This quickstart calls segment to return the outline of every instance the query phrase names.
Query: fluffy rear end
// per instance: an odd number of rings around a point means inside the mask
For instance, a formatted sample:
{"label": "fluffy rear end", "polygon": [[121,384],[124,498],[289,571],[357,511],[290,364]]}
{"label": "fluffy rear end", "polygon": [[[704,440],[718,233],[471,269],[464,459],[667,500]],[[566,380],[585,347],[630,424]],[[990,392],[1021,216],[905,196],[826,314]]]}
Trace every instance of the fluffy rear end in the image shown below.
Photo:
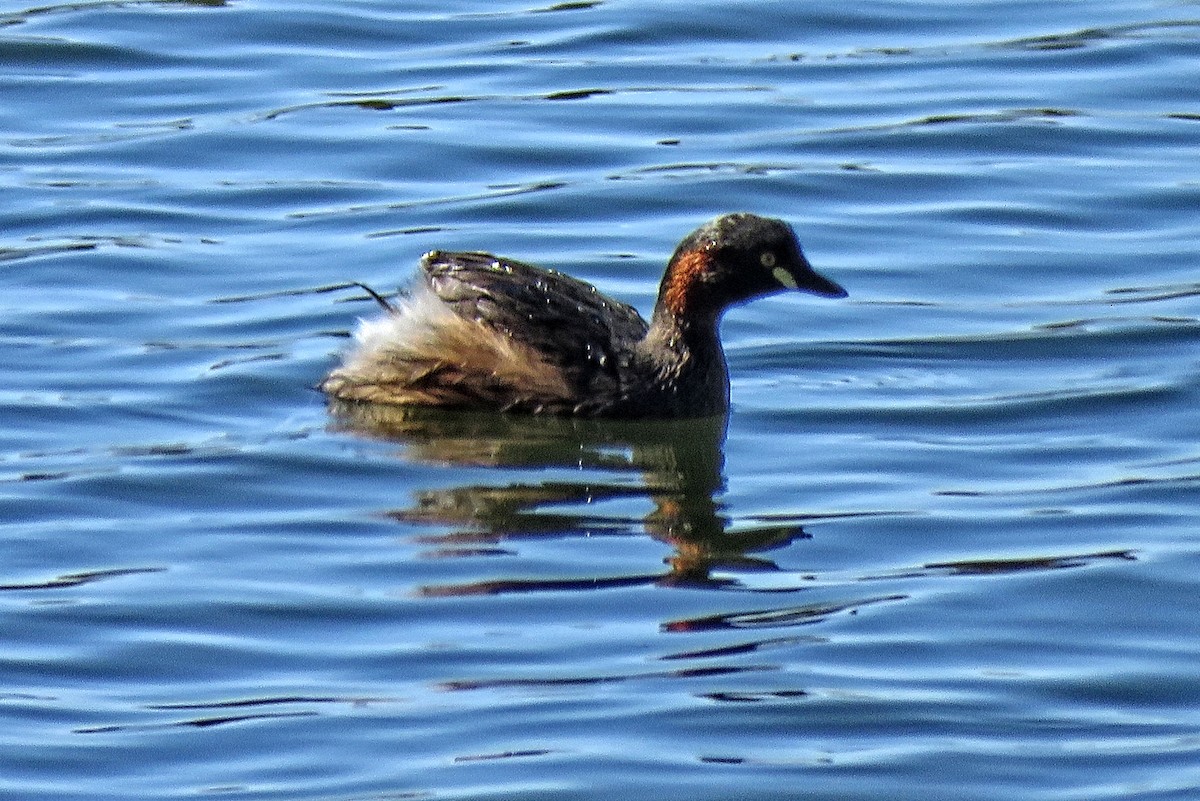
{"label": "fluffy rear end", "polygon": [[345,357],[343,364],[328,375],[320,389],[341,400],[456,408],[520,409],[528,411],[547,411],[570,404],[572,395],[561,371],[547,363],[538,353],[477,321],[465,319],[449,308],[422,283],[413,296],[398,303],[395,312],[376,319],[361,322],[355,334],[356,347]]}

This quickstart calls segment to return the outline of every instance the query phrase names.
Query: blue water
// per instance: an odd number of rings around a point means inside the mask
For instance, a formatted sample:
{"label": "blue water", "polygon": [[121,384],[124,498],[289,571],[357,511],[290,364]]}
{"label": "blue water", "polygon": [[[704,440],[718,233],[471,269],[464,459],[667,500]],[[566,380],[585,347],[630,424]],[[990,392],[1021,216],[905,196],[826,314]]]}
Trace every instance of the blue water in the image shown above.
{"label": "blue water", "polygon": [[[150,799],[1190,799],[1200,794],[1200,8],[1188,2],[764,3],[323,3],[194,1],[0,5],[0,663],[0,797],[26,800]],[[407,282],[424,250],[481,248],[563,269],[646,311],[673,245],[701,221],[730,210],[753,210],[793,222],[813,265],[850,289],[848,301],[780,295],[731,312],[723,328],[734,384],[729,424],[580,424],[467,415],[332,415],[314,389],[372,303],[347,280],[389,291]]]}

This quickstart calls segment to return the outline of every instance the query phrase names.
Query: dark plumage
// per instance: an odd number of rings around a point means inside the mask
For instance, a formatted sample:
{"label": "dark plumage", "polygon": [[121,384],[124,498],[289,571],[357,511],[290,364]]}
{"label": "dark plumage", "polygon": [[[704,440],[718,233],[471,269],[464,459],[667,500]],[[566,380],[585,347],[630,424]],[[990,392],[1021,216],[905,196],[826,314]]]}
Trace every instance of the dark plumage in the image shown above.
{"label": "dark plumage", "polygon": [[787,223],[749,214],[729,214],[700,227],[682,241],[669,262],[649,325],[632,307],[602,296],[593,286],[563,274],[484,253],[432,252],[421,258],[422,278],[413,294],[382,319],[364,322],[356,335],[360,345],[322,384],[323,391],[340,400],[617,418],[702,416],[723,413],[728,406],[728,376],[718,334],[720,315],[730,306],[786,289],[798,289],[829,297],[845,297],[843,288],[813,271]]}

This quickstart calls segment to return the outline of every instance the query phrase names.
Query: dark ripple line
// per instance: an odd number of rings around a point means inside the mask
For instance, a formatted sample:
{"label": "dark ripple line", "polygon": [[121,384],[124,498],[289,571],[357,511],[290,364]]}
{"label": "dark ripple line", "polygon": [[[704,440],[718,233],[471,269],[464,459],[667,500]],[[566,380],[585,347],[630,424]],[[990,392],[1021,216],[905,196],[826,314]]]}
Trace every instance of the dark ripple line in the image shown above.
{"label": "dark ripple line", "polygon": [[95,243],[67,243],[60,245],[50,245],[25,248],[0,248],[0,262],[13,261],[47,255],[54,255],[66,252],[76,251],[93,250],[99,246]]}
{"label": "dark ripple line", "polygon": [[489,11],[460,12],[450,15],[454,19],[470,20],[519,17],[528,14],[535,14],[582,10],[588,10],[603,5],[603,0],[568,0],[548,6],[528,9]]}
{"label": "dark ripple line", "polygon": [[687,632],[806,625],[825,621],[835,614],[843,612],[855,612],[864,606],[886,602],[905,600],[910,596],[899,594],[868,598],[844,603],[822,604],[728,613],[671,621],[662,625],[662,630],[670,632]]}
{"label": "dark ripple line", "polygon": [[426,585],[417,589],[415,596],[425,598],[437,598],[483,596],[545,592],[555,592],[616,589],[649,585],[664,580],[664,575],[649,574],[645,575],[549,580],[493,580],[451,585]]}
{"label": "dark ripple line", "polygon": [[986,575],[1007,574],[1040,570],[1057,570],[1085,566],[1101,560],[1137,561],[1133,550],[1115,550],[1089,554],[1007,559],[967,560],[924,564],[924,568],[931,571],[944,571],[954,575]]}
{"label": "dark ripple line", "polygon": [[166,567],[144,567],[142,568],[118,568],[66,574],[46,581],[23,583],[0,584],[0,591],[57,589],[75,587],[107,579],[133,575],[166,572]]}
{"label": "dark ripple line", "polygon": [[764,639],[707,649],[700,649],[663,655],[658,658],[665,661],[676,660],[688,660],[718,658],[742,655],[759,651],[766,648],[806,642],[812,643],[821,642],[822,638],[810,636],[788,636]]}
{"label": "dark ripple line", "polygon": [[949,490],[935,491],[934,495],[950,497],[1009,497],[1029,495],[1050,494],[1146,486],[1164,486],[1176,484],[1200,484],[1200,475],[1183,475],[1152,478],[1139,476],[1133,476],[1102,482],[1066,485],[1050,487],[998,490]]}
{"label": "dark ripple line", "polygon": [[[1121,40],[1148,40],[1156,38],[1148,34],[1175,30],[1196,29],[1200,32],[1200,20],[1166,20],[1080,29],[1072,31],[1001,40],[922,47],[887,47],[861,48],[849,52],[808,54],[798,52],[766,57],[767,62],[790,61],[819,61],[860,60],[873,56],[885,58],[945,58],[983,50],[1062,51],[1077,50],[1103,43]],[[1177,38],[1194,39],[1199,34],[1193,33]]]}
{"label": "dark ripple line", "polygon": [[[739,691],[735,692],[727,691],[701,694],[701,697],[720,702],[751,703],[756,703],[773,700],[787,700],[808,697],[809,693],[804,690],[785,690],[754,692]],[[740,764],[746,760],[739,758],[701,758],[705,761],[722,764]]]}
{"label": "dark ripple line", "polygon": [[[1104,302],[1111,304],[1120,303],[1140,303],[1200,296],[1200,283],[1194,284],[1171,285],[1159,287],[1129,287],[1113,289],[1106,292],[1107,297]],[[1137,295],[1137,297],[1121,297],[1113,300],[1112,295]]]}
{"label": "dark ripple line", "polygon": [[[876,422],[887,421],[896,424],[922,424],[935,420],[938,425],[967,424],[976,429],[990,422],[1017,423],[1043,419],[1058,419],[1073,415],[1101,418],[1133,409],[1142,414],[1145,409],[1190,403],[1193,391],[1181,383],[1163,386],[1100,388],[1023,393],[983,397],[958,398],[932,405],[925,401],[844,407],[810,407],[803,412],[779,412],[772,419],[777,421],[803,417],[807,424],[817,419],[829,422],[845,420],[860,422],[866,417]],[[1005,490],[994,494],[1021,495],[1031,492],[1055,492],[1111,486],[1129,481],[1123,480],[1108,484],[1042,489]]]}
{"label": "dark ripple line", "polygon": [[201,703],[172,703],[147,705],[145,709],[165,711],[178,710],[228,709],[266,706],[312,703],[325,704],[346,704],[389,703],[397,699],[380,697],[292,696],[251,699],[242,699]]}
{"label": "dark ripple line", "polygon": [[[1032,50],[1056,50],[1077,49],[1101,42],[1117,39],[1148,38],[1143,35],[1149,32],[1194,28],[1200,33],[1200,20],[1162,20],[1082,29],[1072,32],[1019,38],[998,42],[987,46],[995,48],[1012,48]],[[1196,38],[1194,34],[1189,38]]]}
{"label": "dark ripple line", "polygon": [[1156,346],[1190,341],[1200,334],[1200,321],[1189,318],[1167,318],[1133,317],[1094,320],[1108,324],[1102,329],[1081,327],[1078,323],[1090,321],[1076,320],[1044,324],[1029,329],[1002,333],[864,340],[833,340],[812,346],[834,350],[838,355],[885,356],[954,361],[967,359],[973,361],[981,352],[991,364],[1007,360],[1025,362],[1031,359],[1096,357],[1098,346],[1118,346],[1123,349],[1136,345]]}
{"label": "dark ripple line", "polygon": [[537,757],[549,755],[556,752],[550,749],[529,749],[485,754],[462,755],[454,757],[454,762],[461,763],[489,761],[508,759]]}
{"label": "dark ripple line", "polygon": [[683,669],[674,671],[659,671],[624,675],[551,678],[519,678],[445,681],[436,685],[438,689],[449,691],[462,691],[486,689],[500,689],[530,687],[559,687],[584,686],[652,679],[689,679],[778,670],[777,666],[756,665],[752,666],[715,666]]}
{"label": "dark ripple line", "polygon": [[90,133],[53,135],[8,140],[9,146],[21,148],[60,148],[81,147],[98,144],[110,144],[130,142],[183,132],[191,132],[194,128],[194,122],[190,119],[135,125],[113,125],[114,130],[107,129]]}
{"label": "dark ripple line", "polygon": [[253,120],[259,122],[272,121],[284,116],[311,110],[329,108],[354,108],[377,111],[389,111],[402,108],[470,102],[484,98],[450,95],[432,97],[391,99],[377,96],[358,99],[334,100],[294,105],[273,110],[262,114]]}
{"label": "dark ripple line", "polygon": [[1057,555],[1038,557],[1022,557],[1007,559],[960,560],[945,562],[927,563],[919,568],[902,570],[885,574],[862,576],[862,581],[891,581],[903,579],[947,577],[1006,575],[1036,571],[1049,571],[1085,567],[1099,561],[1137,561],[1136,552],[1130,549],[1123,549],[1085,554]]}
{"label": "dark ripple line", "polygon": [[[730,162],[693,162],[652,165],[609,174],[605,178],[610,181],[683,180],[702,180],[706,178],[718,178],[730,175],[740,175],[760,177],[783,173],[798,173],[811,174],[815,172],[844,171],[857,171],[871,169],[861,165],[842,162],[833,164],[818,162],[792,163],[770,162]],[[671,142],[665,139],[661,144]]]}
{"label": "dark ripple line", "polygon": [[1045,122],[1051,122],[1063,118],[1084,116],[1083,112],[1075,110],[1052,108],[1025,108],[994,112],[966,113],[932,115],[898,122],[873,124],[832,128],[816,132],[826,134],[840,134],[870,132],[884,132],[931,126],[952,125],[1005,124],[1034,120]]}
{"label": "dark ripple line", "polygon": [[[1200,324],[1200,319],[1188,317],[1177,317],[1158,315],[1147,317],[1102,317],[1082,318],[1041,324],[1034,326],[1035,330],[1058,331],[1073,329],[1092,329],[1085,334],[1095,334],[1098,327],[1105,326],[1110,328],[1119,323],[1147,323],[1178,326],[1190,326]],[[1129,302],[1141,302],[1139,301],[1125,301]]]}
{"label": "dark ripple line", "polygon": [[820,521],[841,520],[863,518],[891,517],[921,515],[923,511],[903,510],[881,510],[877,511],[865,511],[799,514],[772,513],[748,515],[743,519],[771,523],[805,524]]}
{"label": "dark ripple line", "polygon": [[21,247],[0,248],[0,262],[6,262],[79,251],[90,251],[107,246],[150,249],[156,247],[143,237],[129,236],[79,236],[70,241],[59,243]]}
{"label": "dark ripple line", "polygon": [[157,730],[177,728],[206,728],[223,725],[254,721],[318,716],[316,711],[302,711],[283,713],[271,713],[203,718],[159,724],[138,724],[126,725],[122,724],[72,729],[73,734],[91,734]]}
{"label": "dark ripple line", "polygon": [[419,200],[391,203],[348,206],[347,208],[318,211],[306,211],[294,212],[287,215],[291,219],[320,219],[351,214],[377,213],[481,201],[507,198],[532,193],[559,189],[569,185],[564,181],[543,181],[514,186],[490,187],[488,191],[445,197],[430,198]]}
{"label": "dark ripple line", "polygon": [[[1200,296],[1200,284],[1169,284],[1158,286],[1141,286],[1121,287],[1105,290],[1100,297],[1070,299],[1028,300],[1003,303],[1005,308],[1067,307],[1076,306],[1111,306],[1165,301]],[[1177,318],[1150,316],[1144,318],[1130,317],[1106,318],[1104,322],[1134,322],[1138,321],[1167,322],[1198,322],[1195,318],[1185,317]],[[903,305],[876,301],[877,305]]]}
{"label": "dark ripple line", "polygon": [[413,98],[388,96],[422,90],[406,89],[356,93],[344,92],[330,93],[336,97],[346,98],[292,105],[264,112],[253,118],[251,122],[269,122],[284,116],[313,110],[333,108],[355,108],[374,111],[387,111],[428,106],[464,103],[562,101],[582,100],[609,95],[634,94],[740,93],[772,91],[770,87],[756,86],[717,87],[658,85],[609,87],[587,87],[532,94],[447,95]]}
{"label": "dark ripple line", "polygon": [[228,6],[227,0],[97,0],[93,2],[68,3],[36,7],[0,17],[0,27],[27,23],[30,17],[77,12],[87,12],[105,9],[119,9],[140,6],[195,6],[215,8]]}

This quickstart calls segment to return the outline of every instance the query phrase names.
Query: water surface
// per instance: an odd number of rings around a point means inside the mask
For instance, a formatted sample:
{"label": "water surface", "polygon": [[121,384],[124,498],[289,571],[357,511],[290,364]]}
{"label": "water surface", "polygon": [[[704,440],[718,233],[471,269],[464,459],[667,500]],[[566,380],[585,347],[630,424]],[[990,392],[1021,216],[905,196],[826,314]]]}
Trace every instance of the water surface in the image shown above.
{"label": "water surface", "polygon": [[[488,4],[234,2],[0,3],[0,347],[8,377],[0,392],[0,795],[23,799],[243,798],[248,799],[1184,799],[1200,794],[1197,500],[1200,486],[1200,185],[1198,181],[1200,16],[1192,3],[873,2],[835,11],[809,2]],[[475,415],[338,413],[313,389],[374,303],[347,280],[393,291],[427,249],[488,249],[567,270],[648,311],[667,255],[699,222],[729,210],[753,210],[793,222],[814,265],[850,289],[846,302],[782,295],[731,312],[723,328],[733,379],[733,414],[722,423],[581,424]]]}

